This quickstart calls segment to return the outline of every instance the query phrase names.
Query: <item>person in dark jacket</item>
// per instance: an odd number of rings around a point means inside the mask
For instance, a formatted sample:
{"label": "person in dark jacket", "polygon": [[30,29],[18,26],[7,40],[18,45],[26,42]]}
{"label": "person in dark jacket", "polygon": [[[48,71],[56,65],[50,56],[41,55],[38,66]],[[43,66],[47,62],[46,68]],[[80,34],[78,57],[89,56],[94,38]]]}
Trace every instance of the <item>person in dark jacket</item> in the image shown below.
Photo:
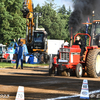
{"label": "person in dark jacket", "polygon": [[83,42],[84,41],[82,41],[80,36],[78,36],[77,35],[76,40],[74,44],[75,45],[79,45],[81,49],[80,57],[81,55],[81,58],[85,50],[85,46]]}

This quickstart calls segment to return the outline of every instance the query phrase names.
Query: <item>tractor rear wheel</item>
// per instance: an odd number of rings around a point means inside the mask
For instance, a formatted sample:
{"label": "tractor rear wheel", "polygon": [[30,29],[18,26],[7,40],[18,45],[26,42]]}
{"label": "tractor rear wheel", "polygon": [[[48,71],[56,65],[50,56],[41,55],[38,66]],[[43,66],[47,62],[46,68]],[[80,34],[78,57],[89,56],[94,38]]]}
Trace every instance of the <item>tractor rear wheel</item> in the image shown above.
{"label": "tractor rear wheel", "polygon": [[82,77],[83,73],[83,69],[82,64],[78,63],[80,64],[77,64],[76,69],[76,75],[78,78]]}
{"label": "tractor rear wheel", "polygon": [[94,50],[90,50],[88,54],[86,63],[87,69],[87,73],[90,77],[97,78],[99,75],[100,77],[100,50],[98,49],[92,49]]}

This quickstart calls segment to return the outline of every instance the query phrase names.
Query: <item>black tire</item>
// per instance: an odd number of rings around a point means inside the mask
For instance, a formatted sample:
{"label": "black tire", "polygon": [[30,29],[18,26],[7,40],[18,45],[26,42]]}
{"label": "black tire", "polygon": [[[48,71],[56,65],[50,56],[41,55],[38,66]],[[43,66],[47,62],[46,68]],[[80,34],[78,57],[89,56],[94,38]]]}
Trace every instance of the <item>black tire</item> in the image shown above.
{"label": "black tire", "polygon": [[57,67],[57,75],[61,76],[59,75],[61,75],[61,70],[60,72],[59,67]]}
{"label": "black tire", "polygon": [[46,54],[44,56],[44,61],[45,63],[49,63],[49,56],[50,55]]}
{"label": "black tire", "polygon": [[55,76],[55,71],[53,67],[49,69],[49,75],[51,76]]}
{"label": "black tire", "polygon": [[71,77],[72,76],[76,76],[76,74],[75,70],[74,70],[70,72]]}
{"label": "black tire", "polygon": [[42,53],[40,56],[40,62],[41,64],[44,63],[44,55]]}
{"label": "black tire", "polygon": [[82,75],[84,78],[85,74],[85,70],[83,70],[83,73]]}
{"label": "black tire", "polygon": [[77,64],[76,69],[76,75],[78,78],[82,77],[83,73],[82,64],[78,63],[80,64]]}
{"label": "black tire", "polygon": [[[100,59],[99,55],[100,57],[100,50],[98,49],[92,49],[94,50],[90,50],[88,54],[86,64],[87,68],[87,72],[88,76],[92,77],[93,78],[98,78],[96,77],[100,76],[100,66],[99,68],[100,64]],[[99,57],[99,59],[97,62],[98,56]],[[97,63],[98,63],[98,64],[97,65]],[[97,68],[98,68],[98,69],[97,70]]]}

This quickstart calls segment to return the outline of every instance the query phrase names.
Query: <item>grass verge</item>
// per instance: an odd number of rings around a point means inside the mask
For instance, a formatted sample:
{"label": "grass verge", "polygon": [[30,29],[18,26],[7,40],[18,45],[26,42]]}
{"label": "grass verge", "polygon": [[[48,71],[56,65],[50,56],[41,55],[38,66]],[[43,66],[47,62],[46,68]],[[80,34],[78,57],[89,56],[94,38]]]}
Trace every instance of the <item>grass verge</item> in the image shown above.
{"label": "grass verge", "polygon": [[[6,68],[16,66],[16,63],[12,64],[14,63],[2,62],[0,62],[0,68]],[[24,63],[23,66],[24,67],[29,67],[42,66],[48,66],[48,64],[28,64]]]}

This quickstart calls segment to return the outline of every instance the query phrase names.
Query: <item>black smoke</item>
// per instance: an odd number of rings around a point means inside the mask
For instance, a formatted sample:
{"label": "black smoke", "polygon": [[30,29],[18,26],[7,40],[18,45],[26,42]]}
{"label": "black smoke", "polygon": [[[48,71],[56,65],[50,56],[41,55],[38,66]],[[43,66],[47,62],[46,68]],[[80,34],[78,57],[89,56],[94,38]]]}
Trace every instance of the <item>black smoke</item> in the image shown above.
{"label": "black smoke", "polygon": [[94,12],[99,13],[100,11],[100,0],[74,0],[74,11],[72,13],[70,17],[69,24],[70,30],[72,26],[73,28],[73,32],[72,30],[73,34],[77,32],[82,26],[82,23],[87,21],[87,19],[90,15],[91,18],[92,14],[92,11],[96,11]]}

